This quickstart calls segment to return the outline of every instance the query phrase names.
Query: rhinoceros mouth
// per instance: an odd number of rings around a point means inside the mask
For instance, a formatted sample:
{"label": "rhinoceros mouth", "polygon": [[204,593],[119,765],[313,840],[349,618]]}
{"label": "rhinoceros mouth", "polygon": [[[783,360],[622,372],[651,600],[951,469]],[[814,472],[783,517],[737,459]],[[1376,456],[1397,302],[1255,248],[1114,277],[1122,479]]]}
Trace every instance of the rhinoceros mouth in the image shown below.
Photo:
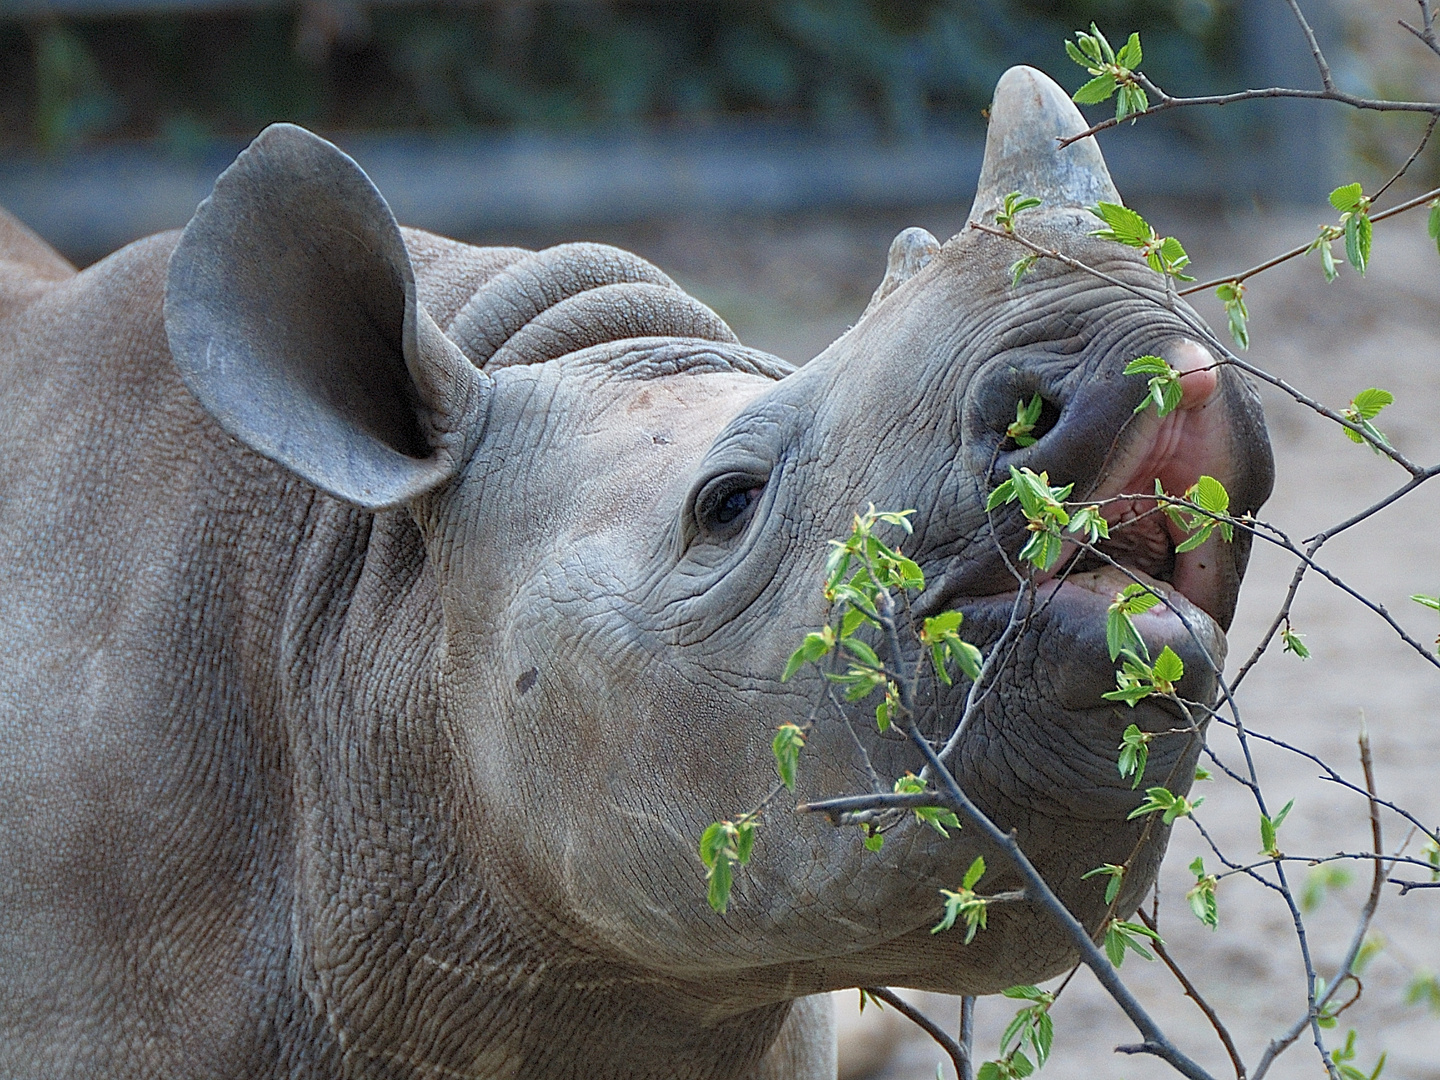
{"label": "rhinoceros mouth", "polygon": [[1161,595],[1177,593],[1220,624],[1228,623],[1235,604],[1240,575],[1236,553],[1216,530],[1207,541],[1188,551],[1177,550],[1191,534],[1184,524],[1165,513],[1156,491],[1182,497],[1203,476],[1211,476],[1230,487],[1237,471],[1231,450],[1231,435],[1213,377],[1200,388],[1187,387],[1185,403],[1161,419],[1151,408],[1138,415],[1085,501],[1098,504],[1111,533],[1090,552],[1075,544],[1064,554],[1054,570],[1037,578],[1037,584],[1056,577],[1067,581],[1104,567],[1119,566],[1144,581],[1159,582],[1169,586]]}

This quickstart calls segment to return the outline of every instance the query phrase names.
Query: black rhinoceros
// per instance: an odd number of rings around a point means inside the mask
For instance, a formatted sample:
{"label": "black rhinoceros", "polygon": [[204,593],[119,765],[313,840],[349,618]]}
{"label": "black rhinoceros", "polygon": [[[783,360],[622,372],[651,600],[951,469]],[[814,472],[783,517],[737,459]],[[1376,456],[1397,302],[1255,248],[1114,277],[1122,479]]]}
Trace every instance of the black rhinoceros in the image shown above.
{"label": "black rhinoceros", "polygon": [[[815,815],[768,824],[723,916],[708,907],[696,840],[708,822],[755,804],[775,783],[767,747],[777,724],[810,714],[820,677],[779,678],[800,637],[827,617],[820,582],[829,539],[865,504],[916,510],[905,550],[930,577],[921,606],[963,608],[970,640],[983,647],[1006,625],[1017,583],[1006,564],[1025,532],[1013,506],[987,524],[985,497],[1013,464],[1045,471],[1084,498],[1219,477],[1241,514],[1267,497],[1272,469],[1257,398],[1231,368],[1218,368],[1172,308],[1050,261],[1011,285],[1012,242],[969,230],[941,245],[911,236],[860,324],[799,371],[741,345],[722,321],[645,261],[613,248],[481,249],[397,227],[384,201],[351,159],[298,127],[271,127],[224,173],[185,231],[140,241],[78,275],[10,218],[0,225],[0,1074],[33,1077],[815,1078],[834,1074],[824,990],[877,982],[977,994],[1049,976],[1074,960],[1072,945],[1032,903],[999,906],[975,941],[929,930],[978,849],[975,838],[901,825],[877,855]],[[1114,764],[1123,726],[1173,727],[1166,707],[1103,702],[1115,679],[1103,628],[1117,575],[1078,567],[1038,610],[952,761],[965,790],[1021,843],[1075,914],[1097,927],[1104,891],[1081,873],[1130,853],[1139,798]],[[1012,188],[1043,198],[1022,231],[1161,296],[1139,253],[1095,238],[1084,205],[1118,199],[1093,140],[1055,147],[1084,123],[1057,86],[1031,69],[1012,69],[997,89],[974,218],[988,220]],[[1114,552],[1172,599],[1136,621],[1153,648],[1167,642],[1189,662],[1184,694],[1205,699],[1247,554],[1243,536],[1183,554],[1157,525]],[[850,736],[833,723],[814,730],[800,775],[801,799],[865,790]],[[1140,354],[1166,355],[1186,375],[1178,412],[1133,414],[1147,387],[1121,369]],[[1153,878],[1169,830],[1156,829],[1120,900],[1128,912]],[[1047,405],[1033,447],[1005,440],[1018,402],[1038,393]],[[869,755],[893,775],[918,765],[913,749],[869,727]],[[927,713],[928,730],[946,735],[965,689],[960,680]],[[1150,768],[1183,767],[1194,746],[1157,739]],[[985,887],[1015,882],[997,863]]]}

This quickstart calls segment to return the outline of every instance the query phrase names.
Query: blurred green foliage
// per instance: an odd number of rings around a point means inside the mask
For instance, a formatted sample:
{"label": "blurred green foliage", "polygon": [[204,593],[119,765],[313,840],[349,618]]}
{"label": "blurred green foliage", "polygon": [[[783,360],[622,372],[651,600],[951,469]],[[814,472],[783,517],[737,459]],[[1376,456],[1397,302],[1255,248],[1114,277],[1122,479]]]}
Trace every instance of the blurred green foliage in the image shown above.
{"label": "blurred green foliage", "polygon": [[99,137],[153,138],[180,155],[198,152],[217,136],[249,136],[270,120],[290,119],[324,129],[578,129],[662,123],[702,123],[749,114],[824,129],[866,129],[911,138],[935,124],[982,126],[981,112],[1000,73],[1012,63],[1029,62],[1066,77],[1062,39],[1093,20],[1121,35],[1137,30],[1145,37],[1146,72],[1174,91],[1225,84],[1233,36],[1230,0],[711,0],[701,3],[531,3],[358,7],[347,0],[310,0],[303,6],[219,15],[173,14],[0,26],[0,140],[9,145],[59,149]]}

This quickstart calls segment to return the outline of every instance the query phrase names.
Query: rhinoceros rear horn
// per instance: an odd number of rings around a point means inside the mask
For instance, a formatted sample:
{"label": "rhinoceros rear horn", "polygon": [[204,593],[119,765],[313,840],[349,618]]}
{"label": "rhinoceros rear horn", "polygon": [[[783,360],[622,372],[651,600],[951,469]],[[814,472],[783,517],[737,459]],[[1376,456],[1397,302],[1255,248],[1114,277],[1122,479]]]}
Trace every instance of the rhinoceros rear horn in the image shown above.
{"label": "rhinoceros rear horn", "polygon": [[186,228],[169,264],[164,316],[172,354],[183,381],[222,429],[340,499],[372,509],[400,504],[443,483],[461,467],[480,428],[490,383],[441,332],[416,298],[413,270],[391,209],[357,164],[337,148],[301,128],[281,123],[265,130],[219,179]]}
{"label": "rhinoceros rear horn", "polygon": [[1009,193],[1017,191],[1039,198],[1046,208],[1087,208],[1100,200],[1119,203],[1120,199],[1095,139],[1090,136],[1061,148],[1057,140],[1078,134],[1089,127],[1065,91],[1045,74],[1027,66],[1009,68],[997,85],[990,113],[986,147],[977,192],[969,217],[973,221],[990,219]]}

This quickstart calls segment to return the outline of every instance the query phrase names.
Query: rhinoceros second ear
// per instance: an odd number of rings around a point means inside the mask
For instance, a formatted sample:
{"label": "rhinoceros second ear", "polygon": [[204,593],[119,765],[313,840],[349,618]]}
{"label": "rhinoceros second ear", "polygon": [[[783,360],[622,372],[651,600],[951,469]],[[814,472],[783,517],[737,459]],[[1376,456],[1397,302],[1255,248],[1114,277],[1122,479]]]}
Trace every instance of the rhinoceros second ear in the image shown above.
{"label": "rhinoceros second ear", "polygon": [[185,230],[170,262],[165,304],[166,331],[180,376],[212,417],[237,439],[341,499],[369,508],[394,506],[440,485],[462,466],[481,430],[491,380],[467,361],[417,301],[413,273],[401,234],[387,204],[357,164],[331,144],[293,125],[275,125],[264,131],[220,178]]}

